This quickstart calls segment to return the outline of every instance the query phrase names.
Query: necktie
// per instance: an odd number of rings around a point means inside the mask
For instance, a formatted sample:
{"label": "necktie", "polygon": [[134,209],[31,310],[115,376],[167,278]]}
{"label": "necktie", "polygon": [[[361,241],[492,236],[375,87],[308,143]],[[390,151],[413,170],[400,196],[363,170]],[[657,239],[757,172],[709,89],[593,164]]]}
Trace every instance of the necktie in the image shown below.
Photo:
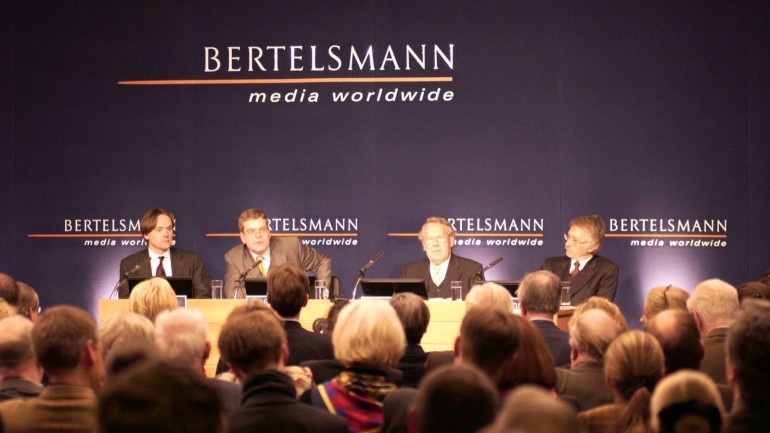
{"label": "necktie", "polygon": [[165,277],[166,275],[163,266],[163,261],[165,257],[163,256],[159,256],[159,263],[156,269],[155,274],[156,277]]}
{"label": "necktie", "polygon": [[436,286],[440,286],[442,280],[440,276],[440,266],[438,265],[433,265],[431,266],[432,272],[432,279],[434,283]]}
{"label": "necktie", "polygon": [[574,268],[570,274],[570,277],[575,277],[579,272],[580,265],[579,261],[575,261],[574,264]]}
{"label": "necktie", "polygon": [[264,265],[264,257],[260,255],[261,256],[257,256],[257,260],[259,263],[258,268],[263,277],[266,277],[267,275],[267,270]]}

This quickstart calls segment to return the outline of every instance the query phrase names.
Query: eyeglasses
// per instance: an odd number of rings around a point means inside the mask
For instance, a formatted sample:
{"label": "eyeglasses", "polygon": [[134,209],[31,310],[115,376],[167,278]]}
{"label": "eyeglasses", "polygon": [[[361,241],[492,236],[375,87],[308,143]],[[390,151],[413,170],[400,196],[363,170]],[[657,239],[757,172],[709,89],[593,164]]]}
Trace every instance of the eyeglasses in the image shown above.
{"label": "eyeglasses", "polygon": [[430,237],[423,239],[423,243],[428,245],[433,244],[439,244],[443,243],[447,241],[448,237],[444,235],[439,235],[441,236]]}
{"label": "eyeglasses", "polygon": [[268,233],[269,229],[266,227],[261,227],[263,228],[255,229],[247,229],[243,231],[244,234],[248,236],[252,236],[256,234],[263,235]]}
{"label": "eyeglasses", "polygon": [[569,233],[564,233],[563,236],[565,241],[571,242],[571,243],[580,245],[589,243],[589,241],[580,241],[576,238],[569,235]]}

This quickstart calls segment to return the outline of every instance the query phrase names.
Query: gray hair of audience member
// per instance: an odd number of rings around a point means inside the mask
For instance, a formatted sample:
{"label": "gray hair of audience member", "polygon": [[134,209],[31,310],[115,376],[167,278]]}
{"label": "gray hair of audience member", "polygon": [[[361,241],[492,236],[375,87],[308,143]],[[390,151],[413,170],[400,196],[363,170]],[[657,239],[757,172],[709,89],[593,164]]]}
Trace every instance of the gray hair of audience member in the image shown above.
{"label": "gray hair of audience member", "polygon": [[18,313],[23,315],[33,320],[37,317],[40,304],[38,295],[34,289],[26,283],[17,280],[17,284],[19,291],[19,296],[17,306]]}
{"label": "gray hair of audience member", "polygon": [[701,321],[703,328],[709,328],[723,324],[726,326],[733,318],[739,307],[738,294],[736,288],[723,280],[715,279],[709,279],[700,283],[695,287],[687,301],[687,307],[689,311],[697,314]]}
{"label": "gray hair of audience member", "polygon": [[539,270],[526,275],[519,285],[517,295],[524,309],[529,313],[540,313],[555,314],[560,310],[561,296],[561,282],[558,276],[551,272],[546,270]]}
{"label": "gray hair of audience member", "polygon": [[593,296],[588,298],[585,302],[576,307],[571,318],[570,317],[569,325],[571,328],[573,321],[577,320],[586,310],[599,309],[607,313],[617,324],[622,332],[628,331],[628,326],[625,317],[618,307],[614,303],[603,297],[597,296]]}
{"label": "gray hair of audience member", "polygon": [[422,298],[412,293],[405,292],[394,294],[390,300],[390,304],[393,308],[402,324],[408,344],[420,344],[422,338],[427,330],[430,320],[430,311]]}
{"label": "gray hair of audience member", "polygon": [[154,337],[153,333],[154,329],[153,323],[146,317],[140,314],[128,311],[118,311],[111,314],[103,321],[98,325],[98,334],[102,347],[102,358],[106,361],[111,351],[116,347],[125,342],[140,340],[154,341]]}
{"label": "gray hair of audience member", "polygon": [[28,318],[18,315],[14,315],[0,320],[0,358],[0,378],[9,376],[19,368],[30,362],[35,362],[35,354],[32,341],[32,334],[33,324]]}
{"label": "gray hair of audience member", "polygon": [[102,433],[131,433],[135,432],[154,433],[214,433],[223,431],[223,406],[218,392],[201,374],[161,361],[155,360],[142,363],[127,370],[105,386],[100,394],[98,402],[98,420]]}
{"label": "gray hair of audience member", "polygon": [[516,431],[536,432],[541,433],[577,433],[582,432],[582,427],[577,418],[577,411],[568,404],[553,397],[543,388],[532,385],[522,385],[513,390],[505,400],[493,427],[490,432],[498,433]]}
{"label": "gray hair of audience member", "polygon": [[175,293],[167,280],[163,278],[155,277],[141,282],[134,287],[129,297],[129,307],[130,311],[143,315],[153,322],[160,312],[166,310],[172,310],[178,308],[178,303]]}
{"label": "gray hair of audience member", "polygon": [[687,310],[675,309],[669,309],[661,312],[654,316],[647,324],[644,330],[654,336],[660,343],[665,357],[666,375],[682,369],[689,369],[698,370],[704,353],[704,349],[700,337],[700,333],[694,319]]}
{"label": "gray hair of audience member", "polygon": [[661,422],[660,415],[665,409],[677,404],[688,403],[694,403],[703,407],[713,406],[719,414],[720,419],[724,419],[726,415],[720,392],[713,380],[704,373],[692,370],[681,370],[663,378],[657,385],[652,395],[650,403],[650,425],[652,432],[660,432]]}
{"label": "gray hair of audience member", "polygon": [[427,375],[421,385],[416,398],[414,411],[417,430],[421,433],[472,433],[492,423],[500,405],[499,394],[494,385],[484,373],[470,365],[452,365],[438,368]]}
{"label": "gray hair of audience member", "polygon": [[[500,382],[505,376],[505,367],[512,365],[521,340],[521,331],[514,318],[513,313],[494,305],[481,305],[467,311],[461,323],[459,342],[459,353],[462,363],[470,363],[484,371],[494,382]],[[457,343],[455,348],[457,352]]]}
{"label": "gray hair of audience member", "polygon": [[187,367],[197,371],[202,371],[204,357],[207,357],[210,346],[207,340],[208,331],[206,319],[200,311],[190,308],[163,311],[156,317],[154,334],[161,358],[171,363]]}
{"label": "gray hair of audience member", "polygon": [[733,322],[729,327],[726,347],[728,371],[728,377],[733,376],[732,380],[738,387],[741,402],[750,410],[766,410],[770,405],[770,370],[768,366],[770,362],[770,301],[760,300],[747,300]]}
{"label": "gray hair of audience member", "polygon": [[18,303],[19,290],[16,281],[9,275],[4,273],[0,273],[0,298],[4,299],[10,306],[16,307]]}
{"label": "gray hair of audience member", "polygon": [[477,306],[486,305],[495,305],[507,311],[513,312],[513,302],[509,291],[497,283],[487,282],[480,285],[474,285],[468,293],[465,300],[467,310]]}
{"label": "gray hair of audience member", "polygon": [[404,331],[396,313],[389,303],[365,300],[363,301],[354,301],[342,309],[339,315],[332,339],[335,358],[347,367],[358,367],[382,370],[395,364],[404,353],[406,342]]}
{"label": "gray hair of audience member", "polygon": [[597,361],[603,361],[607,349],[614,339],[624,331],[613,317],[605,311],[601,309],[588,309],[578,316],[575,320],[571,320],[569,330],[571,344],[576,348],[578,352],[586,355]]}

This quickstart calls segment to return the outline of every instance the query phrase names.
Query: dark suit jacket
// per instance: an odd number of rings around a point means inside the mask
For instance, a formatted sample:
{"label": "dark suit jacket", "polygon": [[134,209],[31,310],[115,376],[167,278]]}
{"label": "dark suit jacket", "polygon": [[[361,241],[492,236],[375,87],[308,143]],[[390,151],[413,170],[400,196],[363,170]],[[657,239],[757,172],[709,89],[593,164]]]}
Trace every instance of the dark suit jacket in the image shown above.
{"label": "dark suit jacket", "polygon": [[726,349],[727,327],[711,330],[704,340],[704,356],[701,361],[700,370],[704,373],[711,377],[714,382],[718,384],[727,384],[726,371]]}
{"label": "dark suit jacket", "polygon": [[291,380],[288,376],[276,371],[267,371],[247,378],[244,384],[242,398],[242,406],[229,416],[229,433],[264,432],[295,432],[299,433],[312,432],[348,433],[348,427],[347,420],[343,418],[303,403],[297,400],[296,391]]}
{"label": "dark suit jacket", "polygon": [[544,339],[553,358],[555,367],[569,366],[571,360],[570,355],[569,334],[561,330],[551,320],[533,320],[531,321],[540,332]]}
{"label": "dark suit jacket", "polygon": [[562,281],[569,281],[571,290],[571,305],[578,305],[584,302],[591,296],[600,296],[613,301],[617,290],[618,277],[619,271],[618,266],[610,260],[601,256],[593,256],[574,278],[569,277],[571,262],[568,256],[547,258],[541,269],[550,271],[557,275]]}
{"label": "dark suit jacket", "polygon": [[452,365],[454,362],[454,352],[450,350],[451,351],[436,351],[428,352],[426,356],[425,367],[425,372],[426,374],[430,372],[435,369],[444,365]]}
{"label": "dark suit jacket", "polygon": [[463,300],[474,283],[475,274],[480,273],[479,279],[484,280],[483,268],[481,264],[475,261],[451,254],[446,275],[440,286],[436,286],[433,281],[430,272],[430,262],[427,258],[409,263],[402,268],[401,278],[420,278],[424,280],[427,288],[429,298],[451,298],[451,291],[450,289],[451,281],[462,281],[463,287]]}
{"label": "dark suit jacket", "polygon": [[556,382],[556,390],[557,394],[574,398],[578,403],[580,411],[585,411],[606,404],[612,403],[614,398],[610,390],[606,387],[604,377],[603,364],[594,362],[584,362],[571,369],[556,368],[557,379]]}
{"label": "dark suit jacket", "polygon": [[396,365],[396,368],[400,370],[403,374],[404,386],[408,387],[417,388],[420,381],[425,373],[425,364],[427,357],[427,355],[419,344],[410,344],[406,346],[404,354]]}
{"label": "dark suit jacket", "polygon": [[299,322],[293,321],[284,321],[284,328],[286,332],[289,351],[289,357],[286,365],[299,365],[303,362],[312,360],[329,359],[334,359],[334,354],[331,339],[329,335],[314,333],[303,328]]}
{"label": "dark suit jacket", "polygon": [[[272,236],[270,240],[270,258],[271,266],[279,265],[287,262],[295,264],[307,272],[314,272],[317,278],[332,283],[331,259],[326,255],[304,245],[300,241],[298,237],[280,237]],[[255,261],[245,244],[240,244],[227,252],[224,257],[225,261],[224,291],[227,298],[233,298],[233,292],[238,285],[240,276],[244,271],[252,269],[246,274],[246,278],[257,278],[264,277],[260,272],[258,267],[253,268]]]}
{"label": "dark suit jacket", "polygon": [[383,423],[381,433],[405,433],[409,432],[409,411],[411,407],[416,399],[418,392],[416,389],[406,388],[400,388],[388,394],[385,398],[383,404]]}
{"label": "dark suit jacket", "polygon": [[[211,279],[206,273],[202,262],[199,256],[195,253],[179,249],[171,246],[170,251],[172,274],[173,277],[179,277],[192,278],[193,288],[193,296],[197,299],[211,298]],[[123,258],[120,263],[120,274],[119,278],[122,280],[126,274],[137,265],[141,266],[127,276],[134,277],[151,278],[154,274],[154,270],[151,269],[149,251],[146,249]],[[119,298],[129,298],[128,284],[122,284],[119,289]]]}

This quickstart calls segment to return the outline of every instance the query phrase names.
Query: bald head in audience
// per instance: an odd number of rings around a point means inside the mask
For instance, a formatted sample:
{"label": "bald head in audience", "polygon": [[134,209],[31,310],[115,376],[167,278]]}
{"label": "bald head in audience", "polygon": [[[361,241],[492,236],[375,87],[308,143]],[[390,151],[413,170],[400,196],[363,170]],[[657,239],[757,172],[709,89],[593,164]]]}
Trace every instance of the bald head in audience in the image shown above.
{"label": "bald head in audience", "polygon": [[498,433],[517,431],[544,433],[578,433],[582,431],[575,409],[563,402],[554,398],[543,389],[539,387],[530,385],[522,385],[514,390],[506,399],[493,427],[483,432]]}
{"label": "bald head in audience", "polygon": [[12,398],[30,398],[36,396],[42,390],[41,381],[43,372],[35,356],[32,340],[32,333],[33,325],[30,320],[20,315],[15,315],[0,320],[0,371],[0,401]]}
{"label": "bald head in audience", "polygon": [[691,369],[696,370],[700,367],[700,363],[704,353],[704,349],[700,339],[700,334],[694,319],[686,310],[673,309],[660,312],[647,322],[645,331],[653,335],[662,346],[665,357],[666,375],[682,369]]}

